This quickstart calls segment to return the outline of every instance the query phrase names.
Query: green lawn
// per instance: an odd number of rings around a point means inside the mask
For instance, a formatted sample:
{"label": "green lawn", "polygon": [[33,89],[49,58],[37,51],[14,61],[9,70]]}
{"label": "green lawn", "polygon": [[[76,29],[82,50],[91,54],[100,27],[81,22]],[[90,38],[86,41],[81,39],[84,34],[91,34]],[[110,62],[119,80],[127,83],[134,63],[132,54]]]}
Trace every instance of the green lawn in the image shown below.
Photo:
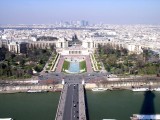
{"label": "green lawn", "polygon": [[69,68],[70,62],[66,61],[64,61],[62,69],[62,72],[64,70],[68,70]]}
{"label": "green lawn", "polygon": [[80,64],[80,68],[82,71],[84,68],[86,73],[86,61],[81,61]]}

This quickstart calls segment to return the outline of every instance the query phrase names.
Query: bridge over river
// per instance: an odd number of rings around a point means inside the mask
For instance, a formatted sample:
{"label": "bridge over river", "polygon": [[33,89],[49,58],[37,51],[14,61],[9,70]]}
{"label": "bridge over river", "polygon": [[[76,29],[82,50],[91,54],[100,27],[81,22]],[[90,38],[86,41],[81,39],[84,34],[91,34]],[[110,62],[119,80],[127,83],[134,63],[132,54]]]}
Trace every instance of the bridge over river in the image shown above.
{"label": "bridge over river", "polygon": [[85,105],[84,92],[84,88],[82,84],[76,84],[70,83],[72,84],[65,84],[61,93],[61,98],[60,96],[59,104],[58,106],[56,115],[55,120],[86,120],[86,110]]}

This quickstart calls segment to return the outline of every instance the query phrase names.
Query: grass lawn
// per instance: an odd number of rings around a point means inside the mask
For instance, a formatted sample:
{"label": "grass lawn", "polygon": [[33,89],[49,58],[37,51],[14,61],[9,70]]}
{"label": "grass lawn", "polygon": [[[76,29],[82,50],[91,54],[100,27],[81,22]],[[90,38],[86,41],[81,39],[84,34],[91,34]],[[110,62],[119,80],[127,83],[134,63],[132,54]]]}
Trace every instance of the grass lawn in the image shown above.
{"label": "grass lawn", "polygon": [[84,68],[86,73],[86,61],[81,61],[80,64],[80,68],[82,71]]}
{"label": "grass lawn", "polygon": [[64,70],[68,70],[69,68],[70,63],[68,61],[64,61],[62,69],[62,72]]}

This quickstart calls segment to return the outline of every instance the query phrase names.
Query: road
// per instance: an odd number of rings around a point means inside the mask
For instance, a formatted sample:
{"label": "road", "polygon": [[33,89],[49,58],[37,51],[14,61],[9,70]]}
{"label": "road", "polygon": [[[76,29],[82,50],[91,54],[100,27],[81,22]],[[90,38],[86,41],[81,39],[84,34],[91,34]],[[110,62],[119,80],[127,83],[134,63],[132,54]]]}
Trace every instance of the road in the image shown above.
{"label": "road", "polygon": [[64,111],[63,120],[78,120],[79,118],[79,97],[78,88],[78,84],[70,84],[68,88],[66,100],[65,102],[65,106]]}
{"label": "road", "polygon": [[63,82],[62,81],[63,78],[65,82],[68,83],[76,83],[74,84],[82,83],[82,80],[85,80],[85,82],[90,82],[90,80],[92,80],[97,79],[108,75],[111,74],[106,72],[106,73],[95,72],[91,73],[74,74],[69,74],[59,73],[49,72],[51,73],[47,73],[43,75],[39,76],[39,80],[52,80],[52,79],[58,82],[59,83]]}

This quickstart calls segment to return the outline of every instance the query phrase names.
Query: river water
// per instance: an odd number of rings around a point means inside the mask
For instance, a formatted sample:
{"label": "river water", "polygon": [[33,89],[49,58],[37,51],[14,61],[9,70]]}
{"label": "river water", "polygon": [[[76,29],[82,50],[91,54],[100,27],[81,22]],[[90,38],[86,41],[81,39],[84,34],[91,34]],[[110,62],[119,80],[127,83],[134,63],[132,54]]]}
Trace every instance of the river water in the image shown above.
{"label": "river water", "polygon": [[87,97],[89,116],[89,120],[101,120],[105,118],[106,119],[128,120],[129,120],[132,115],[133,114],[137,113],[138,114],[153,114],[160,113],[160,92],[134,92],[125,90],[123,91],[111,91],[97,92],[87,91]]}
{"label": "river water", "polygon": [[[87,91],[87,99],[89,115],[89,120],[101,120],[105,118],[107,119],[128,120],[129,120],[129,117],[136,113],[140,114],[149,113],[151,114],[160,113],[160,92],[134,92],[125,90],[123,91],[113,91],[97,92]],[[60,92],[57,92],[53,93],[27,93],[5,94],[0,94],[0,118],[3,117],[10,117],[15,119],[16,120],[54,120],[55,118],[56,110],[58,105],[58,101],[60,96]]]}
{"label": "river water", "polygon": [[57,92],[53,93],[25,93],[7,94],[0,94],[0,118],[4,118],[5,117],[9,118],[10,117],[14,119],[15,120],[54,120],[55,118],[57,108],[60,95],[60,92]]}

